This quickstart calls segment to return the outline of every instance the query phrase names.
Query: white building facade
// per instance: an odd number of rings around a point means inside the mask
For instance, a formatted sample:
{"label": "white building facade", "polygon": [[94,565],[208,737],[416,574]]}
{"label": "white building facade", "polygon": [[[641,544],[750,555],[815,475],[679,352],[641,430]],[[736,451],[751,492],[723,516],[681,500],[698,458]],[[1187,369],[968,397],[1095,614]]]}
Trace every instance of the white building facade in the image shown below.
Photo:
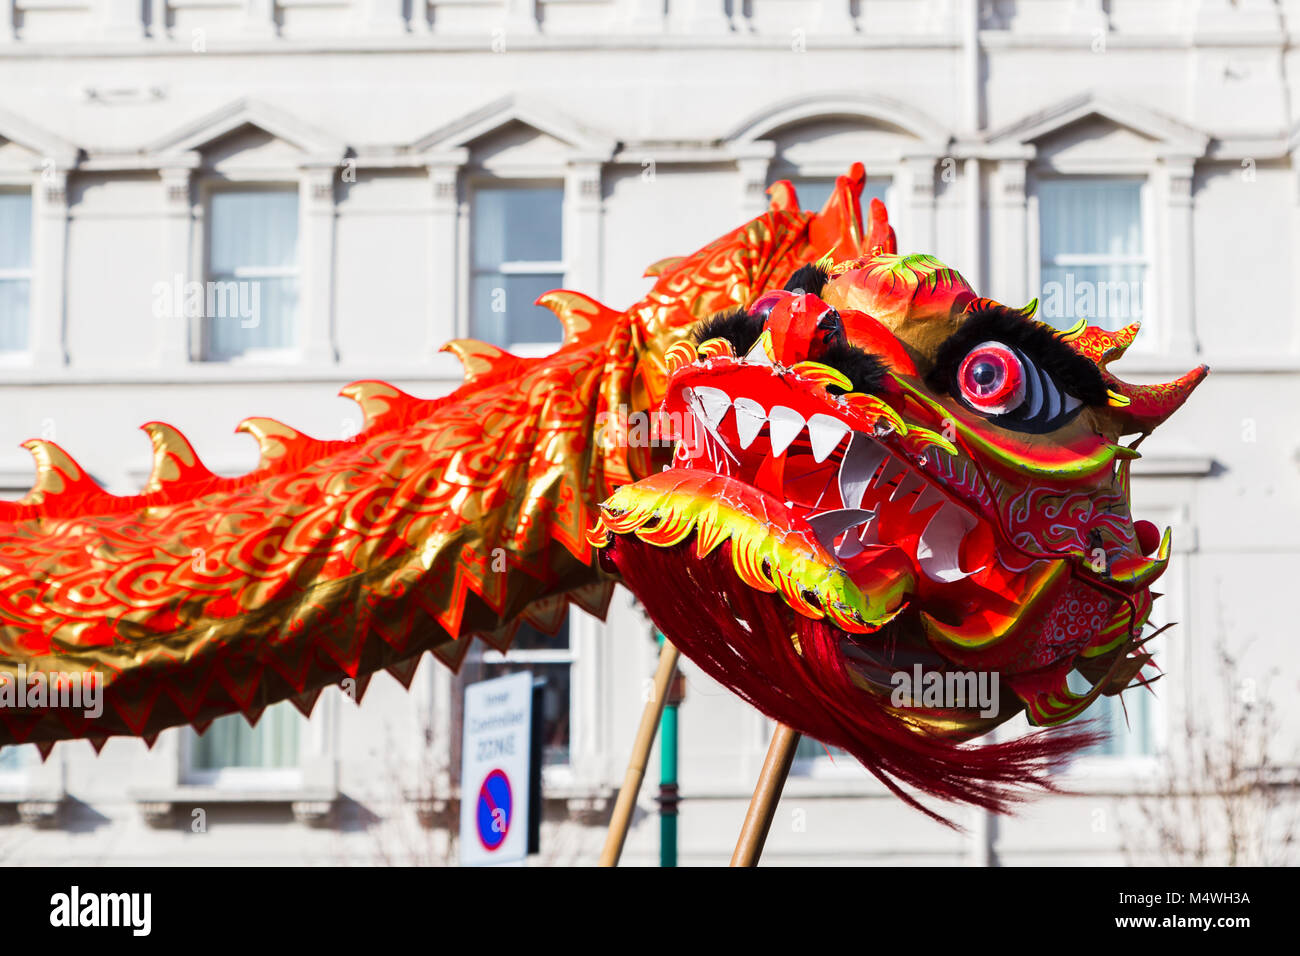
{"label": "white building facade", "polygon": [[[808,206],[855,160],[867,164],[869,194],[885,198],[903,251],[934,253],[982,293],[1017,306],[1038,295],[1048,321],[1116,326],[1140,317],[1144,330],[1116,373],[1135,381],[1168,380],[1204,361],[1214,372],[1185,409],[1145,444],[1134,487],[1134,515],[1173,527],[1175,552],[1155,617],[1179,624],[1161,639],[1159,695],[1130,694],[1110,745],[1077,761],[1053,794],[998,822],[958,808],[959,834],[907,809],[857,764],[804,743],[764,857],[786,863],[1116,863],[1139,858],[1165,802],[1144,800],[1194,720],[1222,723],[1219,706],[1275,704],[1282,729],[1268,741],[1282,787],[1295,769],[1297,662],[1288,593],[1300,572],[1300,299],[1300,137],[1297,132],[1300,2],[1289,0],[335,0],[1,0],[0,30],[0,490],[19,497],[34,474],[22,440],[54,439],[112,492],[138,491],[150,474],[150,445],[135,427],[159,419],[179,427],[214,472],[239,475],[257,462],[256,443],[230,430],[247,416],[271,417],[323,438],[354,434],[362,416],[336,389],[353,380],[382,378],[417,396],[446,394],[462,373],[441,343],[472,334],[535,355],[559,339],[559,325],[531,299],[561,285],[623,309],[647,290],[646,265],[693,250],[763,210],[771,181],[793,179]],[[534,634],[507,655],[476,651],[458,678],[426,658],[407,689],[389,677],[324,693],[308,719],[284,703],[249,728],[233,716],[206,731],[166,730],[155,742],[61,743],[44,763],[27,747],[0,751],[0,860],[16,863],[406,863],[450,861],[460,684],[524,665],[548,676],[545,863],[594,863],[656,658],[650,627],[623,591],[603,623],[574,610],[558,638]],[[726,863],[771,732],[770,723],[686,664],[680,765],[682,863]],[[653,760],[624,861],[657,860]],[[1226,690],[1219,642],[1240,662]]]}

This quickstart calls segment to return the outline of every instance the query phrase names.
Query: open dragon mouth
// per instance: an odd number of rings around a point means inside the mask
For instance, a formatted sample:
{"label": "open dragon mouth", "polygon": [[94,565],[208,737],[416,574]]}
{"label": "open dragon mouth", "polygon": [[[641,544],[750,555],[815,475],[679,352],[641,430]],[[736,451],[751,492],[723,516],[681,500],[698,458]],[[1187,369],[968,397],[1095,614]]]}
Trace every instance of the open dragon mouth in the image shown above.
{"label": "open dragon mouth", "polygon": [[926,433],[925,451],[916,455],[916,432],[908,449],[895,421],[877,422],[867,431],[846,420],[833,402],[822,402],[822,410],[811,410],[814,404],[790,395],[792,405],[773,403],[766,409],[760,400],[742,395],[732,397],[722,388],[701,385],[685,388],[683,396],[692,410],[690,436],[679,445],[678,459],[686,470],[706,466],[779,500],[791,514],[806,523],[822,546],[853,576],[865,568],[891,568],[896,575],[952,583],[979,569],[962,570],[962,546],[982,521],[968,509],[953,501],[917,464],[928,454],[944,454],[932,433]]}

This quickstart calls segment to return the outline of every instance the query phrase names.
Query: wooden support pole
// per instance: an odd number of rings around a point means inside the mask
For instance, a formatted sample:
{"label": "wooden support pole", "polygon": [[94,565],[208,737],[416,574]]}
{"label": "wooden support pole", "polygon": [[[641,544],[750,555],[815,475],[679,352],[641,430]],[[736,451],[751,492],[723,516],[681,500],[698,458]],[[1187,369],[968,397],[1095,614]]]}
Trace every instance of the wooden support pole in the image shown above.
{"label": "wooden support pole", "polygon": [[667,699],[678,660],[679,652],[666,638],[661,647],[658,665],[654,678],[652,696],[645,705],[622,787],[616,802],[599,865],[603,867],[617,866],[621,854],[660,720]]}
{"label": "wooden support pole", "polygon": [[782,724],[778,724],[775,729],[767,753],[730,865],[734,867],[752,867],[758,864],[784,786],[793,762],[801,734]]}

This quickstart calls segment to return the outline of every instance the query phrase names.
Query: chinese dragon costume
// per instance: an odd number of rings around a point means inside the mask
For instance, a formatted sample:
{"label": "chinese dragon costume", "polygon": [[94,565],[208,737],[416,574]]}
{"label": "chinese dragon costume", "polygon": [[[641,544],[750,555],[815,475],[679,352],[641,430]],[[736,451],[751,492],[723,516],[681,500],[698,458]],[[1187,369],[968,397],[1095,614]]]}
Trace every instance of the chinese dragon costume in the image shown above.
{"label": "chinese dragon costume", "polygon": [[[958,273],[927,255],[900,256],[882,204],[873,200],[865,231],[859,203],[866,172],[855,164],[820,213],[802,212],[790,183],[774,185],[769,211],[691,255],[655,264],[651,292],[621,313],[570,290],[540,297],[565,326],[564,343],[548,358],[523,358],[471,339],[448,343],[466,369],[464,385],[441,399],[419,399],[375,380],[342,389],[363,408],[365,427],[349,441],[317,440],[269,418],[240,423],[262,450],[257,469],[237,479],[212,475],[180,432],[157,421],[144,426],[153,447],[153,472],[141,494],[110,496],[56,443],[32,439],[37,482],[21,501],[0,503],[0,671],[47,678],[51,701],[67,675],[92,673],[104,683],[101,715],[55,706],[0,707],[0,743],[33,742],[46,754],[59,739],[141,736],[239,711],[254,722],[268,705],[288,699],[307,714],[325,686],[387,669],[407,685],[424,651],[456,668],[475,636],[505,650],[521,619],[553,631],[571,603],[602,616],[617,581],[629,586],[667,637],[705,671],[777,721],[850,753],[912,805],[915,791],[1001,810],[1026,785],[1050,786],[1049,765],[1094,738],[1075,728],[1037,730],[1012,741],[969,742],[1021,712],[1040,727],[1069,722],[1097,698],[1142,683],[1151,585],[1169,562],[1170,535],[1130,516],[1128,484],[1135,443],[1177,409],[1206,374],[1202,367],[1164,386],[1127,385],[1108,371],[1138,330],[1057,329],[976,294]],[[1001,682],[1000,708],[896,706],[889,675],[919,666],[925,673],[988,672]],[[1066,686],[1075,670],[1092,685],[1085,694]]]}

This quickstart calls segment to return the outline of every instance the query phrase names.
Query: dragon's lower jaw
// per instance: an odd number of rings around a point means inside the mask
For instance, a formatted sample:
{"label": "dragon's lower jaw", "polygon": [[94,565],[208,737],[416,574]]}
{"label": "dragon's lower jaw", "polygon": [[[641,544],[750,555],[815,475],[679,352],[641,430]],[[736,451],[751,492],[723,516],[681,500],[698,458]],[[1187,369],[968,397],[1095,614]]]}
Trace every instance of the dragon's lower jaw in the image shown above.
{"label": "dragon's lower jaw", "polygon": [[[742,539],[729,539],[700,555],[700,535],[688,533],[675,544],[652,543],[639,533],[620,534],[609,530],[603,552],[643,603],[659,630],[705,672],[771,717],[827,745],[846,750],[906,801],[943,821],[899,787],[900,783],[944,799],[965,801],[1001,812],[1019,798],[1025,785],[1052,789],[1050,769],[1098,738],[1084,730],[1038,732],[1013,742],[978,746],[961,744],[1005,720],[1021,708],[1013,693],[1001,694],[1002,706],[985,718],[975,709],[902,708],[891,705],[889,692],[879,684],[885,669],[919,665],[927,674],[941,665],[918,638],[914,615],[905,610],[881,629],[865,637],[846,631],[826,616],[815,618],[794,610],[777,587],[759,588],[741,583],[736,576],[749,559],[736,556],[746,549]],[[875,656],[864,642],[879,640],[891,650],[890,664]]]}

